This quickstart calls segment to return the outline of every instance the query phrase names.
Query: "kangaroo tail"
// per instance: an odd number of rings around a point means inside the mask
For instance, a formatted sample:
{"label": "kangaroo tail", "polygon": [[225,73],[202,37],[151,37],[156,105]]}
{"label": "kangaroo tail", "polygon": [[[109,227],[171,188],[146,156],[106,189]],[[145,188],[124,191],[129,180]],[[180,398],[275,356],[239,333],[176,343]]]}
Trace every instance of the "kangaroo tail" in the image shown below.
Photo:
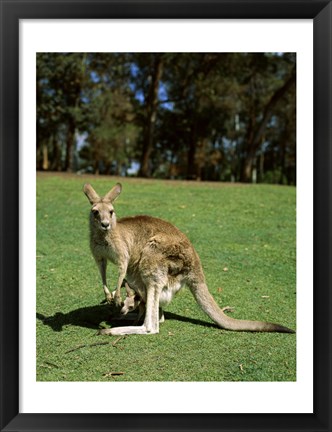
{"label": "kangaroo tail", "polygon": [[201,308],[220,328],[228,330],[237,331],[267,332],[295,333],[295,331],[281,325],[268,322],[235,319],[228,316],[222,311],[210,293],[205,282],[200,282],[202,283],[193,284],[189,287],[194,297]]}

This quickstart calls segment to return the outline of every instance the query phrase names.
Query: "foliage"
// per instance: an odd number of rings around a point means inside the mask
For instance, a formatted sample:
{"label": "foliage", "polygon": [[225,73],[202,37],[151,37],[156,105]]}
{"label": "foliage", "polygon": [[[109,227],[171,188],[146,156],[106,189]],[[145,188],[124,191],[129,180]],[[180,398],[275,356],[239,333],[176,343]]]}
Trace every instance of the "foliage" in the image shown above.
{"label": "foliage", "polygon": [[[120,178],[96,177],[87,179],[80,176],[40,173],[37,180],[37,381],[296,381],[296,335],[287,334],[231,332],[218,329],[200,309],[187,288],[181,291],[165,311],[166,322],[160,325],[160,334],[149,336],[134,335],[123,338],[95,336],[98,328],[115,324],[110,307],[100,304],[104,297],[99,274],[89,249],[88,230],[89,204],[81,189],[87,180],[103,195]],[[187,234],[200,256],[210,291],[220,306],[235,306],[234,318],[269,320],[295,329],[295,280],[296,276],[295,227],[295,188],[265,185],[229,185],[217,183],[180,182],[122,179],[123,193],[116,202],[118,217],[136,214],[149,214],[169,220]],[[116,269],[110,264],[108,271],[109,285],[115,287]]]}
{"label": "foliage", "polygon": [[[273,181],[279,183],[295,184],[296,150],[296,88],[295,84],[296,56],[291,53],[39,53],[37,59],[37,169],[74,170],[90,167],[94,173],[126,174],[134,162],[140,167],[139,175],[145,177],[255,182]],[[280,176],[271,176],[270,172],[279,172]]]}

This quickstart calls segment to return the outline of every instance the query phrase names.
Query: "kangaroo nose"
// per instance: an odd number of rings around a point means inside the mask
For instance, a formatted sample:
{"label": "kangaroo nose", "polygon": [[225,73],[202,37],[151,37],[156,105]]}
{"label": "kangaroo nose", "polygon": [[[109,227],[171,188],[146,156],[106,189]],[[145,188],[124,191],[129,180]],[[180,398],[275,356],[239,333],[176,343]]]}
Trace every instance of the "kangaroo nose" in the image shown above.
{"label": "kangaroo nose", "polygon": [[109,226],[109,222],[101,222],[102,227],[104,228],[108,228]]}

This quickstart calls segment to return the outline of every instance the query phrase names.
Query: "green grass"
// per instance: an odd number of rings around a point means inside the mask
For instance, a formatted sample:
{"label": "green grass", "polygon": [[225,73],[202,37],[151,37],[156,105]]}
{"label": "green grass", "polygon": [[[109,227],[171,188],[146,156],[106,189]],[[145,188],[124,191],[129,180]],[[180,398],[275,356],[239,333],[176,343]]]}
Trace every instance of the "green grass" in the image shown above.
{"label": "green grass", "polygon": [[[187,288],[182,290],[165,311],[166,322],[160,325],[160,334],[148,336],[133,335],[122,338],[95,335],[99,327],[112,325],[111,308],[100,304],[104,297],[99,274],[89,249],[88,230],[89,203],[81,191],[86,177],[38,174],[37,179],[37,381],[296,381],[296,334],[230,332],[218,329],[200,309]],[[235,185],[188,182],[145,181],[132,179],[121,179],[123,191],[115,205],[118,217],[136,214],[148,214],[169,220],[187,234],[200,256],[210,291],[220,305],[236,307],[232,317],[277,322],[295,329],[296,313],[296,253],[295,244],[296,222],[296,188],[262,185]],[[103,177],[87,178],[101,195],[106,193],[118,179]],[[116,276],[115,267],[109,263],[108,274],[109,286],[115,288]]]}

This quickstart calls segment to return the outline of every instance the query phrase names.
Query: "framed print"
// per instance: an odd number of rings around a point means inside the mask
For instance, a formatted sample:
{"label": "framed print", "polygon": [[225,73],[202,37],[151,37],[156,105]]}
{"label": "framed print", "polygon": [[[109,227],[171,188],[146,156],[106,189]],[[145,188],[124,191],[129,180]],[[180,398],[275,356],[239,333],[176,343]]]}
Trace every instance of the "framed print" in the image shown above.
{"label": "framed print", "polygon": [[[1,276],[1,431],[47,430],[122,431],[149,430],[331,430],[330,400],[331,396],[330,196],[331,142],[331,28],[332,6],[330,1],[219,1],[93,2],[68,1],[20,2],[1,0]],[[218,330],[198,319],[188,319],[172,310],[164,313],[174,326],[168,327],[163,349],[158,345],[161,336],[120,336],[95,338],[96,331],[107,334],[108,306],[100,305],[98,294],[84,303],[85,292],[75,288],[95,264],[92,258],[81,268],[81,261],[88,258],[67,234],[72,230],[86,237],[89,228],[75,223],[75,209],[82,211],[84,197],[76,186],[86,181],[95,182],[95,171],[121,178],[121,168],[104,158],[94,166],[89,151],[102,148],[104,133],[112,139],[116,147],[126,133],[125,148],[141,133],[149,137],[149,125],[140,131],[124,126],[123,116],[135,116],[146,97],[136,90],[134,105],[115,89],[112,100],[102,100],[103,106],[111,106],[106,123],[94,129],[94,147],[84,146],[87,138],[72,128],[72,133],[81,143],[82,157],[87,157],[88,163],[77,167],[70,181],[76,192],[71,192],[69,182],[61,192],[68,195],[61,213],[55,197],[59,189],[58,180],[51,180],[46,191],[36,185],[36,169],[66,171],[75,164],[75,155],[57,148],[54,143],[38,146],[50,123],[43,129],[36,121],[42,110],[45,119],[53,117],[66,124],[66,133],[60,126],[56,133],[59,141],[68,139],[71,117],[65,117],[65,102],[72,96],[61,75],[43,75],[42,68],[70,70],[73,61],[57,63],[62,54],[73,55],[82,67],[93,63],[84,99],[88,106],[94,97],[97,103],[83,114],[90,118],[101,112],[97,99],[103,92],[101,63],[111,58],[109,53],[118,53],[107,66],[116,70],[115,76],[124,87],[123,61],[131,62],[128,71],[134,76],[139,75],[128,53],[140,53],[134,61],[146,68],[146,55],[154,52],[154,68],[141,88],[152,88],[148,94],[153,109],[153,86],[165,64],[158,60],[158,53],[169,53],[169,65],[178,62],[171,77],[181,76],[181,66],[202,60],[201,53],[210,53],[205,71],[216,63],[221,64],[236,95],[238,82],[233,81],[235,52],[245,72],[247,57],[268,58],[270,67],[283,83],[270,99],[260,121],[275,131],[277,120],[267,116],[277,100],[292,87],[288,115],[281,118],[296,138],[290,152],[296,168],[290,174],[283,170],[266,173],[265,180],[278,175],[279,182],[295,185],[290,196],[284,197],[266,217],[273,215],[277,229],[276,237],[286,247],[286,237],[280,234],[288,223],[282,217],[282,201],[286,202],[294,215],[293,238],[297,253],[289,252],[289,259],[294,263],[291,277],[297,289],[277,303],[281,310],[292,297],[295,311],[281,331],[296,329],[296,334],[278,335],[274,341],[249,335],[250,356],[242,356],[240,339],[227,339],[227,331],[218,334],[218,348],[208,333]],[[181,340],[173,329],[186,324],[201,326],[190,338],[187,352],[179,363],[178,379],[168,371],[170,363],[181,350]],[[216,172],[214,180],[258,181],[268,161],[261,156],[254,164],[249,177],[245,179],[245,168],[237,178],[230,167],[225,178]],[[215,370],[219,367],[217,355],[234,350],[240,353],[232,374],[220,369],[220,379],[208,368],[212,358]],[[158,87],[166,108],[163,120],[176,130],[170,86]],[[235,110],[231,121],[236,133],[242,128],[235,98],[223,101],[222,108]],[[253,286],[259,296],[261,308],[268,317],[270,293]],[[128,179],[128,197],[124,204],[129,212],[139,186]],[[56,91],[48,87],[41,102],[35,80],[41,72],[40,87],[55,79]],[[204,169],[191,170],[189,145],[186,178],[204,179]],[[148,317],[150,309],[148,297],[138,290],[135,299]],[[271,228],[267,222],[261,245],[262,258],[268,253]],[[141,205],[143,215],[161,196],[158,188]],[[210,86],[201,87],[202,95],[213,98],[215,91],[226,91],[211,80]],[[244,271],[250,267],[249,248],[245,246],[238,264]],[[286,279],[275,252],[273,267],[280,285]],[[84,190],[95,212],[99,199],[89,185]],[[151,153],[140,160],[140,178],[146,177]],[[69,215],[58,232],[51,233],[48,228],[65,214]],[[168,277],[179,278],[178,263],[173,255]],[[60,261],[73,260],[81,270],[76,274],[64,267]],[[35,308],[41,294],[37,289],[40,280],[45,282],[43,308]],[[159,140],[178,139],[180,147],[188,137],[170,133]],[[62,255],[45,251],[50,245],[62,242]],[[179,162],[168,166],[170,175],[181,178]],[[264,350],[266,359],[260,371],[255,353]],[[209,116],[196,117],[196,131],[209,121]],[[245,192],[240,199],[247,199],[247,214],[255,205]],[[189,380],[186,372],[195,364],[199,371]],[[69,296],[67,309],[63,309],[59,294]],[[153,362],[161,362],[154,375],[148,375]],[[161,177],[165,160],[155,158]],[[135,342],[139,337],[148,339],[149,348]],[[221,269],[227,279],[230,270],[226,260]],[[191,355],[197,346],[202,346],[201,358]],[[152,355],[142,362],[141,351],[145,349]],[[178,204],[179,211],[187,212],[189,203]],[[78,101],[72,103],[70,114],[78,112]],[[111,189],[112,204],[121,190]],[[189,125],[190,105],[185,116],[181,121]],[[256,138],[265,146],[264,134],[259,131]],[[49,199],[49,210],[36,203]],[[203,139],[199,143],[196,155],[205,149]],[[133,354],[130,377],[127,355]],[[123,363],[113,363],[115,350]],[[224,147],[235,158],[228,140]],[[215,217],[218,228],[222,230],[224,222]],[[198,210],[190,209],[190,216],[195,220]],[[218,127],[216,119],[211,125],[211,134]],[[182,65],[179,59],[185,52],[188,58]],[[289,351],[281,352],[284,343],[289,343]],[[154,116],[144,113],[152,126]],[[255,82],[252,88],[259,93],[260,84]],[[59,356],[49,356],[52,350],[59,350]],[[275,147],[283,136],[276,133]],[[108,130],[109,121],[114,121],[112,133]],[[38,271],[47,260],[47,271]],[[205,218],[214,205],[208,203]],[[135,381],[135,369],[143,370]],[[106,317],[94,320],[103,310]],[[278,362],[283,364],[283,374],[279,373]],[[229,191],[229,204],[236,193]],[[241,81],[243,98],[247,88]],[[102,224],[105,229],[106,218],[104,209]],[[201,112],[207,109],[205,97]],[[58,100],[55,112],[52,99]],[[40,331],[36,335],[36,318]],[[108,290],[103,278],[105,296]],[[99,186],[107,183],[104,176]],[[191,92],[189,85],[182,92]],[[246,284],[253,283],[247,275]]]}

